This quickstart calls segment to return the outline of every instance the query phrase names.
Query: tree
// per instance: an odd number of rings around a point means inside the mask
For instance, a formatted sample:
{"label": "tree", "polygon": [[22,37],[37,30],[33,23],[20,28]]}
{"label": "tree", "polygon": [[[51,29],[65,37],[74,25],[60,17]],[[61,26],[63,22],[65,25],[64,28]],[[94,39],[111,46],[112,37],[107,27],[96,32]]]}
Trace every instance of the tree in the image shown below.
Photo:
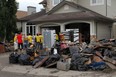
{"label": "tree", "polygon": [[10,41],[12,38],[12,36],[16,30],[17,26],[16,28],[16,15],[17,9],[15,0],[1,0],[0,3],[0,36],[2,39],[2,41],[6,41],[4,40]]}

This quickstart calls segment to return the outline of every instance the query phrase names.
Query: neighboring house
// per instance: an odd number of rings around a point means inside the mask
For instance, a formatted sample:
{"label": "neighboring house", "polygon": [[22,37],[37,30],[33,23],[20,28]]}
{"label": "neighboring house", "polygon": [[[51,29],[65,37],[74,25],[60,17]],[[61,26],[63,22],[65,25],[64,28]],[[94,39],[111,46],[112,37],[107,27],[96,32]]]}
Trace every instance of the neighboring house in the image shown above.
{"label": "neighboring house", "polygon": [[19,19],[28,15],[29,14],[25,11],[22,11],[18,10],[16,14],[17,18],[17,24],[16,22],[18,30],[21,30],[22,26],[21,28],[22,23],[19,21]]}
{"label": "neighboring house", "polygon": [[114,19],[116,15],[116,11],[114,7],[115,7],[116,1],[114,0],[44,0],[39,4],[42,4],[46,10],[46,14],[42,16],[38,17],[34,18],[36,19],[32,19],[27,23],[35,24],[37,25],[36,28],[38,32],[39,32],[44,29],[49,29],[56,30],[56,33],[62,32],[66,30],[67,29],[79,29],[80,37],[84,39],[84,41],[90,41],[90,38],[94,36],[98,38],[99,39],[108,39],[114,37],[116,38],[115,34],[116,32],[112,30],[113,27],[113,30],[115,26],[113,26],[114,21],[115,21]]}

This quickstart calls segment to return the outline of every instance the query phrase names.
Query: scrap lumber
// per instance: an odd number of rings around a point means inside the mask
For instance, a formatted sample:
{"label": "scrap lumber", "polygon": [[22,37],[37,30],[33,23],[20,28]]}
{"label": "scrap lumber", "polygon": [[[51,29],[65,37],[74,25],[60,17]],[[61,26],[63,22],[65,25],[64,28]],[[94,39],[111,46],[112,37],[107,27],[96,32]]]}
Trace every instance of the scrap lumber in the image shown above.
{"label": "scrap lumber", "polygon": [[43,60],[35,64],[33,68],[37,68],[41,66],[47,59],[48,61],[49,56],[47,56],[43,59],[41,59]]}
{"label": "scrap lumber", "polygon": [[116,66],[113,64],[109,62],[105,62],[111,69],[116,70]]}
{"label": "scrap lumber", "polygon": [[112,69],[116,69],[116,61],[106,56],[103,57],[105,58],[103,58],[106,64]]}
{"label": "scrap lumber", "polygon": [[46,68],[56,65],[58,61],[54,62],[46,66]]}

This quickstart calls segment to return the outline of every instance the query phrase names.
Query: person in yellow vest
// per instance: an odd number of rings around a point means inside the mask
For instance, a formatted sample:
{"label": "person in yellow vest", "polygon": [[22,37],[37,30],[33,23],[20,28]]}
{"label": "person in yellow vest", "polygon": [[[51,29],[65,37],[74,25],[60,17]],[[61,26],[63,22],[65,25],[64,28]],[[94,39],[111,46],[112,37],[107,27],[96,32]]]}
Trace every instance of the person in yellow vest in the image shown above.
{"label": "person in yellow vest", "polygon": [[40,50],[44,49],[43,48],[43,36],[40,32],[39,34],[39,38],[38,42],[39,40]]}
{"label": "person in yellow vest", "polygon": [[56,41],[59,41],[59,37],[57,33],[55,36],[56,37]]}
{"label": "person in yellow vest", "polygon": [[27,38],[28,38],[29,48],[31,44],[32,46],[32,35],[30,33]]}
{"label": "person in yellow vest", "polygon": [[40,47],[39,42],[39,35],[38,33],[35,37],[36,49],[39,49],[39,45]]}
{"label": "person in yellow vest", "polygon": [[18,48],[17,37],[17,32],[14,37],[14,50],[16,51]]}

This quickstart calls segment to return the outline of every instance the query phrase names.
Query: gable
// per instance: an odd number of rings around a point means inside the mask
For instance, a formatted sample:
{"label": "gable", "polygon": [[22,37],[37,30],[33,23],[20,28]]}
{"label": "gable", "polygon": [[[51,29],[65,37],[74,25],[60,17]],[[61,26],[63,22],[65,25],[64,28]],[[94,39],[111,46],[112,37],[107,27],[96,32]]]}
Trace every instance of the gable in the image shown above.
{"label": "gable", "polygon": [[81,12],[82,10],[71,6],[67,4],[64,5],[52,13],[54,14],[63,13],[76,12]]}

